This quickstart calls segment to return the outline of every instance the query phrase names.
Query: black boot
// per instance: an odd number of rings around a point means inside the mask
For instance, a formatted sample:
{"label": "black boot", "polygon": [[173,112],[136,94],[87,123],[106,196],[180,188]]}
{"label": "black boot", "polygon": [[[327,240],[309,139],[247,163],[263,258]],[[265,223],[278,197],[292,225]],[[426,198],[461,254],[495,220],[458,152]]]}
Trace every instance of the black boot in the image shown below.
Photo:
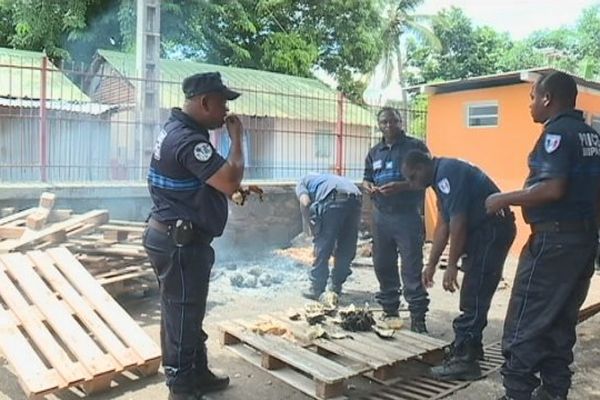
{"label": "black boot", "polygon": [[544,387],[545,386],[539,386],[539,387],[535,389],[533,393],[532,392],[531,400],[566,400],[566,397],[560,396],[555,396],[549,393]]}
{"label": "black boot", "polygon": [[341,296],[342,292],[342,284],[332,284],[330,288],[330,290],[337,294],[339,296]]}
{"label": "black boot", "polygon": [[481,379],[481,369],[478,361],[474,360],[469,360],[457,358],[452,358],[442,363],[444,364],[430,368],[430,374],[433,378],[441,380],[468,380],[466,381]]}
{"label": "black boot", "polygon": [[475,345],[463,344],[459,346],[452,346],[448,356],[440,366],[432,367],[430,371],[431,376],[437,379],[452,380],[475,380],[481,378],[481,369],[478,361],[480,353]]}
{"label": "black boot", "polygon": [[303,297],[310,300],[319,301],[319,299],[322,293],[317,291],[312,288],[309,289],[304,291],[303,290],[302,295]]}
{"label": "black boot", "polygon": [[207,370],[201,375],[199,375],[196,381],[196,387],[200,393],[204,394],[206,393],[223,390],[228,387],[231,379],[227,376],[221,376],[214,374],[211,370]]}
{"label": "black boot", "polygon": [[428,332],[425,321],[425,316],[411,316],[411,324],[410,328],[412,332],[423,334],[427,334]]}

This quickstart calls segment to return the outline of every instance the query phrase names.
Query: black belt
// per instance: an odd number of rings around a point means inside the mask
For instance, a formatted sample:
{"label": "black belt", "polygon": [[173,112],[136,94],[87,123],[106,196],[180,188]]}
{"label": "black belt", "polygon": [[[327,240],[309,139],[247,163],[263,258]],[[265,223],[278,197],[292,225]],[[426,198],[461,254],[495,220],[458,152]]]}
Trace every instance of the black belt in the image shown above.
{"label": "black belt", "polygon": [[168,234],[171,230],[174,225],[175,224],[166,224],[156,220],[157,219],[151,218],[148,221],[148,226],[162,233]]}
{"label": "black belt", "polygon": [[[164,223],[159,221],[152,217],[148,221],[148,227],[149,227],[158,231],[165,234],[170,235],[175,228],[175,220],[171,223]],[[195,240],[198,240],[202,242],[210,243],[213,239],[205,233],[195,226],[194,225],[193,230]]]}
{"label": "black belt", "polygon": [[567,233],[588,232],[592,232],[597,230],[597,226],[594,221],[587,220],[583,221],[553,221],[530,224],[533,233]]}
{"label": "black belt", "polygon": [[324,199],[327,201],[339,201],[354,200],[358,200],[362,199],[360,194],[352,193],[339,192],[335,190],[334,190]]}

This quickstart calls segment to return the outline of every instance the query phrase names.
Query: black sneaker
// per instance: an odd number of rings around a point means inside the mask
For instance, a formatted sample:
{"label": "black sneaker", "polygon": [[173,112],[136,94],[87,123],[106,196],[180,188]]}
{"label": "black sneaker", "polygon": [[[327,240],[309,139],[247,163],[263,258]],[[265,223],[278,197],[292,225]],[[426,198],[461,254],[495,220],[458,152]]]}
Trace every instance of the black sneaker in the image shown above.
{"label": "black sneaker", "polygon": [[551,395],[543,386],[539,386],[539,387],[535,389],[533,393],[532,392],[531,400],[566,400],[566,397],[558,396]]}
{"label": "black sneaker", "polygon": [[388,311],[384,310],[384,311],[380,318],[382,320],[384,320],[392,318],[399,318],[399,313],[397,310],[393,311]]}
{"label": "black sneaker", "polygon": [[338,285],[332,284],[330,288],[331,291],[335,293],[339,296],[341,296],[342,292],[342,285]]}
{"label": "black sneaker", "polygon": [[307,299],[315,301],[319,301],[319,300],[321,293],[318,293],[314,291],[311,289],[310,289],[302,292],[302,296]]}
{"label": "black sneaker", "polygon": [[477,361],[473,361],[455,358],[446,361],[441,365],[430,368],[430,374],[434,379],[443,380],[464,380],[469,381],[481,378],[481,369],[479,364]]}
{"label": "black sneaker", "polygon": [[204,374],[198,377],[196,381],[196,388],[203,394],[211,392],[223,390],[228,387],[230,382],[230,378],[224,375],[222,376],[214,374],[212,371],[208,370]]}
{"label": "black sneaker", "polygon": [[410,327],[411,331],[416,333],[423,334],[427,334],[428,332],[425,321],[425,317],[411,317],[411,325]]}

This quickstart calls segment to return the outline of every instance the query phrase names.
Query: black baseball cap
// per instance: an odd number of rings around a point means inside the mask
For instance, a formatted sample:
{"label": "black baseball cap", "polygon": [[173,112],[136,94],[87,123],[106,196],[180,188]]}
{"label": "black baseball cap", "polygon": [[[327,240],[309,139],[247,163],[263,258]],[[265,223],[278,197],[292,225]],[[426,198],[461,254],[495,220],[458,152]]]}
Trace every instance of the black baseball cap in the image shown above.
{"label": "black baseball cap", "polygon": [[241,94],[228,88],[223,83],[219,72],[211,72],[207,73],[200,73],[184,78],[182,85],[182,89],[187,99],[200,95],[210,93],[223,93],[227,100],[234,100],[240,96]]}

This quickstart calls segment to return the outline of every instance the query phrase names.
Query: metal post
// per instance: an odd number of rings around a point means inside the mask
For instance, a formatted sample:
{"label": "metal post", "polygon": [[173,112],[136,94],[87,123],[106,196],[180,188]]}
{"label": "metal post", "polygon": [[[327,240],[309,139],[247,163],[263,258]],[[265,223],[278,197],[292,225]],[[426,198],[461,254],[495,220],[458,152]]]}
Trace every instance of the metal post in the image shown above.
{"label": "metal post", "polygon": [[338,95],[338,111],[336,131],[336,155],[335,168],[336,174],[340,175],[344,175],[344,154],[343,150],[344,138],[344,97],[341,91]]}
{"label": "metal post", "polygon": [[140,170],[139,178],[143,179],[148,165],[148,161],[160,122],[159,73],[160,41],[160,0],[137,0],[136,39],[136,64],[138,81],[137,90],[137,100],[139,128],[138,143],[139,164]]}
{"label": "metal post", "polygon": [[48,151],[48,141],[47,118],[47,107],[46,103],[47,95],[47,79],[48,59],[45,54],[42,59],[40,75],[40,98],[39,115],[40,119],[39,126],[39,144],[40,174],[42,182],[47,182]]}

